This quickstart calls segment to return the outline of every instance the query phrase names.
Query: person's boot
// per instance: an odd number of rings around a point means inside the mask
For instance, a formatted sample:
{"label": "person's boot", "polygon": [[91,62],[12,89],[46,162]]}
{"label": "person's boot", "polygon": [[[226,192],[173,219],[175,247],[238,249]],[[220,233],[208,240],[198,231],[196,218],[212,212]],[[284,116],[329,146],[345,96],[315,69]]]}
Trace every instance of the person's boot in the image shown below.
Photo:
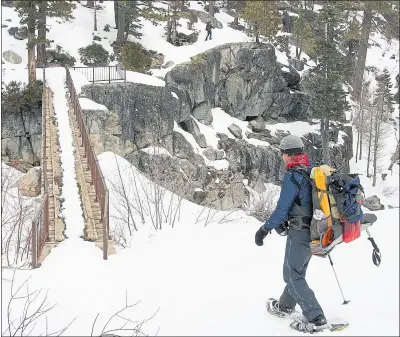
{"label": "person's boot", "polygon": [[291,308],[285,307],[280,305],[278,300],[271,298],[267,301],[267,311],[271,314],[280,317],[285,317],[289,315],[293,312],[293,308]]}
{"label": "person's boot", "polygon": [[299,321],[293,321],[290,325],[290,327],[298,331],[312,333],[316,331],[321,331],[323,330],[323,326],[327,325],[327,321],[324,315],[320,315],[318,316],[312,320],[307,322],[307,321],[303,322]]}
{"label": "person's boot", "polygon": [[309,322],[312,323],[316,326],[322,326],[327,324],[327,321],[324,315],[320,315],[318,316],[311,321]]}

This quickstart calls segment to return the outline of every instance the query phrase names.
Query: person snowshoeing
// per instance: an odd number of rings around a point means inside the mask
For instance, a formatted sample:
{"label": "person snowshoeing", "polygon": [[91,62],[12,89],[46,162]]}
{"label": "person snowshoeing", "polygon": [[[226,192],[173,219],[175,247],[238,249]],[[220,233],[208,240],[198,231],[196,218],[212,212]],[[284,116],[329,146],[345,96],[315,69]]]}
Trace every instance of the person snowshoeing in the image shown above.
{"label": "person snowshoeing", "polygon": [[207,41],[209,38],[211,41],[212,37],[212,29],[214,28],[209,20],[206,25],[206,29],[207,33],[205,41]]}
{"label": "person snowshoeing", "polygon": [[[312,215],[312,188],[310,182],[298,172],[286,171],[283,180],[280,196],[275,210],[264,224],[255,234],[255,243],[259,246],[263,246],[263,241],[272,229],[276,229],[278,233],[287,229],[287,238],[283,269],[283,278],[286,285],[279,300],[271,299],[268,303],[268,311],[279,316],[285,316],[291,313],[298,303],[307,321],[316,326],[321,326],[327,324],[324,313],[313,292],[308,285],[305,279],[307,267],[312,255],[310,244],[310,226]],[[308,173],[311,171],[308,156],[303,150],[304,144],[298,136],[288,135],[280,143],[280,148],[286,169],[294,168],[304,170]]]}

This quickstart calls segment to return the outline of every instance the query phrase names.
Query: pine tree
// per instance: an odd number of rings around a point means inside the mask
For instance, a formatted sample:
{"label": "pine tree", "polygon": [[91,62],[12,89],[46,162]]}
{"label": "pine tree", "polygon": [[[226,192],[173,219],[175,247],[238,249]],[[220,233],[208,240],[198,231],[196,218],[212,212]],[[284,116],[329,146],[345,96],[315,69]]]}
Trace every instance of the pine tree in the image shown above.
{"label": "pine tree", "polygon": [[209,6],[209,13],[213,18],[214,16],[214,8],[215,2],[214,0],[210,0],[209,2],[208,0]]}
{"label": "pine tree", "polygon": [[29,86],[33,86],[36,81],[36,61],[35,57],[36,35],[35,33],[37,25],[37,22],[40,17],[38,6],[38,1],[23,1],[14,1],[13,6],[17,9],[21,24],[27,25],[28,35],[27,50],[28,48],[28,82]]}
{"label": "pine tree", "polygon": [[320,118],[321,122],[321,132],[323,147],[323,159],[326,164],[330,165],[329,137],[329,123],[331,119],[336,120],[342,120],[344,111],[348,108],[346,100],[346,94],[343,89],[345,75],[342,67],[344,56],[339,50],[339,42],[343,35],[342,29],[344,18],[340,2],[329,2],[325,0],[323,8],[320,12],[318,20],[324,24],[325,30],[324,36],[317,36],[315,42],[317,58],[317,65],[311,70],[310,75],[309,92],[312,98],[311,104],[311,108],[315,117]]}
{"label": "pine tree", "polygon": [[138,31],[142,26],[139,19],[143,7],[140,7],[140,5],[144,5],[143,1],[137,1],[119,0],[114,2],[115,17],[116,21],[117,33],[117,39],[116,41],[117,45],[122,45],[127,39],[128,35],[132,35],[139,38],[143,35]]}
{"label": "pine tree", "polygon": [[354,122],[358,132],[357,140],[356,155],[356,162],[362,159],[362,155],[364,135],[367,129],[366,128],[365,121],[366,111],[371,111],[371,97],[369,89],[370,82],[364,81],[362,91],[361,99],[359,105],[359,110]]}
{"label": "pine tree", "polygon": [[[17,9],[20,19],[20,24],[26,24],[28,28],[28,67],[29,71],[28,81],[31,86],[36,80],[36,68],[35,47],[38,46],[38,64],[42,67],[45,57],[46,34],[47,30],[46,25],[46,17],[59,17],[63,20],[68,20],[72,17],[71,13],[76,5],[71,1],[24,1],[20,0],[13,2],[13,6]],[[36,29],[38,29],[38,36],[36,36]]]}
{"label": "pine tree", "polygon": [[372,32],[378,31],[390,37],[393,33],[393,28],[385,21],[381,20],[382,15],[390,15],[395,13],[397,7],[390,1],[350,1],[345,3],[349,6],[353,6],[358,10],[363,10],[363,20],[361,24],[361,37],[357,53],[357,58],[355,70],[352,82],[353,90],[353,99],[359,102],[361,94],[361,88],[363,80],[364,72],[369,40]]}
{"label": "pine tree", "polygon": [[372,133],[373,137],[373,181],[372,185],[375,186],[376,184],[377,171],[379,167],[380,169],[379,163],[384,154],[385,146],[386,146],[385,141],[388,131],[389,131],[388,126],[385,122],[386,117],[388,113],[388,108],[389,108],[386,96],[386,89],[385,80],[378,82],[378,87],[375,93],[373,108],[373,115],[372,119],[373,125]]}
{"label": "pine tree", "polygon": [[282,20],[280,15],[278,9],[276,1],[245,1],[244,7],[240,14],[241,17],[247,21],[248,25],[246,31],[249,36],[255,36],[256,42],[259,43],[259,38],[261,35],[271,42],[277,33]]}
{"label": "pine tree", "polygon": [[396,76],[396,85],[397,91],[394,96],[393,98],[395,102],[395,103],[399,104],[400,103],[399,94],[399,86],[400,76],[398,73]]}
{"label": "pine tree", "polygon": [[74,1],[69,1],[61,0],[59,1],[39,1],[39,11],[40,17],[38,22],[37,55],[37,62],[39,66],[43,66],[43,63],[45,59],[45,46],[47,42],[47,33],[48,29],[46,26],[47,17],[54,17],[59,18],[63,21],[68,21],[74,19],[72,15],[72,11],[77,7]]}
{"label": "pine tree", "polygon": [[239,23],[239,18],[240,14],[243,9],[245,5],[245,1],[240,1],[230,0],[228,1],[227,2],[227,6],[228,10],[232,10],[234,13],[234,20],[233,24],[236,25],[240,24]]}
{"label": "pine tree", "polygon": [[382,116],[382,121],[386,121],[391,118],[394,111],[393,100],[393,96],[391,93],[392,86],[390,74],[386,67],[381,73],[376,78],[378,85],[378,87],[376,91],[384,106],[384,110]]}
{"label": "pine tree", "polygon": [[356,68],[356,60],[357,52],[361,38],[361,25],[355,16],[351,20],[350,18],[348,22],[347,28],[344,34],[343,45],[346,51],[347,57],[346,63],[347,75],[347,82],[351,83],[352,78],[354,77],[354,73]]}
{"label": "pine tree", "polygon": [[313,34],[310,23],[306,19],[305,17],[307,10],[304,3],[304,9],[303,6],[303,2],[300,0],[298,2],[298,18],[294,17],[293,22],[293,34],[295,38],[296,52],[296,58],[300,60],[302,51],[304,51],[310,55],[313,53],[315,47],[315,43],[313,38]]}

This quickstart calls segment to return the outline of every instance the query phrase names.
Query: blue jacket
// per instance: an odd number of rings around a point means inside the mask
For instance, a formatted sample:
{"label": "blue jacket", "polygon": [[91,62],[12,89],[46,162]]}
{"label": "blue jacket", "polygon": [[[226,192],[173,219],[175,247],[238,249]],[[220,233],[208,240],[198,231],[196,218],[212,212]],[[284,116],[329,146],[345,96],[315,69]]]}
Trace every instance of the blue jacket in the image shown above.
{"label": "blue jacket", "polygon": [[[300,205],[304,206],[308,205],[308,206],[312,205],[312,188],[310,182],[299,173],[292,171],[287,171],[284,176],[281,188],[281,192],[276,208],[264,225],[264,229],[270,230],[279,227],[283,223],[288,220],[291,211],[296,197],[298,197],[296,201],[300,201]],[[300,186],[299,189],[292,180],[294,178]],[[311,170],[309,167],[307,170],[308,174]]]}

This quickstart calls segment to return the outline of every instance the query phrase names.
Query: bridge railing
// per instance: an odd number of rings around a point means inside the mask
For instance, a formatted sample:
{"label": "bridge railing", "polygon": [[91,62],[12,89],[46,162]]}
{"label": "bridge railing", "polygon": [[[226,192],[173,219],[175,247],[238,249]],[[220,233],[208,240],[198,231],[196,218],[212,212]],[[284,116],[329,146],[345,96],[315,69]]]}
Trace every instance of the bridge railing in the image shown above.
{"label": "bridge railing", "polygon": [[108,259],[108,247],[109,225],[109,193],[105,183],[104,177],[101,171],[100,166],[84,122],[82,111],[79,100],[71,75],[70,71],[67,67],[66,72],[66,76],[67,87],[69,91],[71,100],[77,120],[80,134],[81,134],[82,144],[91,174],[96,194],[96,201],[98,201],[100,205],[102,222],[103,222],[103,259]]}
{"label": "bridge railing", "polygon": [[72,69],[81,73],[88,79],[88,81],[93,83],[98,82],[103,82],[109,83],[117,81],[122,81],[126,82],[126,70],[119,64],[114,66],[92,67],[72,67]]}

